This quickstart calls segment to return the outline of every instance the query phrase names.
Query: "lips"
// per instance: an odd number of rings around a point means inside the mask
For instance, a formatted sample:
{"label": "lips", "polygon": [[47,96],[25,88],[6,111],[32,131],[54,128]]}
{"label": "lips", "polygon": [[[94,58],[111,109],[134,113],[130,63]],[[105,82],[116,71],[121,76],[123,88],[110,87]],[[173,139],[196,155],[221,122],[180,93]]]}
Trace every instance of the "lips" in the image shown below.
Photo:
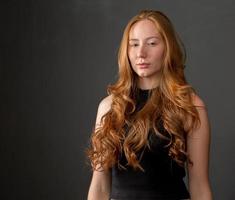
{"label": "lips", "polygon": [[148,68],[150,64],[148,63],[137,63],[137,66],[142,69],[144,68]]}

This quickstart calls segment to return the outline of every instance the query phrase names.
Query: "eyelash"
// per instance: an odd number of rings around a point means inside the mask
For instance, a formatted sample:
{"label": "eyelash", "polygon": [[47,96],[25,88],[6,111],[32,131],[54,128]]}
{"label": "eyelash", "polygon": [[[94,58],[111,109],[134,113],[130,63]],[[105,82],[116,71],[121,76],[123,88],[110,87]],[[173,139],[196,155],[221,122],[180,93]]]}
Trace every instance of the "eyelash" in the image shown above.
{"label": "eyelash", "polygon": [[139,45],[137,44],[130,44],[131,47],[137,47]]}
{"label": "eyelash", "polygon": [[[147,43],[147,45],[153,46],[157,45],[157,42],[151,42]],[[136,47],[140,45],[136,43],[137,44],[133,43],[135,44],[128,44],[132,47]]]}
{"label": "eyelash", "polygon": [[147,44],[153,46],[154,46],[158,43],[154,42],[150,42],[150,43]]}

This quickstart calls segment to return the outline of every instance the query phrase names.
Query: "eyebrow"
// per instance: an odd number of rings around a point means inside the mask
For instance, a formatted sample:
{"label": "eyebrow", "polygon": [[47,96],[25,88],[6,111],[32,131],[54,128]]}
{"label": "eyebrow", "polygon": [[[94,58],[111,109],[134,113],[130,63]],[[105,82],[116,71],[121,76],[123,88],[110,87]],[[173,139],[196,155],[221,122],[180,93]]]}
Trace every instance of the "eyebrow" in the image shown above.
{"label": "eyebrow", "polygon": [[[144,39],[147,40],[154,38],[159,39],[161,38],[158,36],[151,36]],[[129,41],[138,41],[139,39],[134,38],[130,38]]]}

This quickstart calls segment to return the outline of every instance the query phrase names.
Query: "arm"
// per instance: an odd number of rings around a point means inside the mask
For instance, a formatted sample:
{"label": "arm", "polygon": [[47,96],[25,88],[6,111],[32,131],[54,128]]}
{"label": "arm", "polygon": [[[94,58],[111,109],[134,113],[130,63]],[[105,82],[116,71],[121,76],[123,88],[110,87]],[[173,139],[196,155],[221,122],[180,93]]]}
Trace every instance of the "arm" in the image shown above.
{"label": "arm", "polygon": [[[110,195],[111,183],[111,175],[110,171],[98,171],[94,170],[93,173],[91,182],[90,187],[88,193],[88,200],[108,200]],[[110,109],[112,98],[111,100],[111,96],[108,96],[102,100],[99,105],[98,108],[95,127],[101,126],[101,117]]]}
{"label": "arm", "polygon": [[105,171],[101,172],[97,171],[93,171],[92,181],[91,182],[88,194],[88,200],[109,200],[111,184],[111,176],[109,171]]}
{"label": "arm", "polygon": [[189,156],[193,163],[193,166],[188,163],[189,192],[191,196],[191,200],[212,200],[212,193],[209,181],[209,161],[210,139],[210,126],[206,108],[204,103],[199,97],[195,95],[194,97],[194,105],[199,106],[197,108],[199,113],[199,117],[202,123],[195,129],[188,134],[187,139],[187,151]]}

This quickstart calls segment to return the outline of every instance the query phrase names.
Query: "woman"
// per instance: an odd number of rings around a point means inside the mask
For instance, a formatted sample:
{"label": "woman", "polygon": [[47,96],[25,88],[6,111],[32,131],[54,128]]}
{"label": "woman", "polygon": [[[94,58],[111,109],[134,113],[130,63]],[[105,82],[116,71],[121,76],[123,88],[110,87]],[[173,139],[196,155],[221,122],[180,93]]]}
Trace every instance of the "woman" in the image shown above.
{"label": "woman", "polygon": [[[91,137],[91,147],[87,150],[93,169],[93,175],[88,194],[88,200],[106,200],[111,199],[124,200],[140,199],[148,200],[152,199],[169,200],[189,199],[194,200],[212,200],[212,195],[208,175],[210,136],[210,127],[205,105],[192,87],[186,81],[184,74],[185,55],[183,46],[170,21],[162,12],[150,10],[144,10],[130,20],[125,29],[118,54],[119,78],[115,84],[109,85],[107,90],[109,95],[101,101],[98,108],[95,127]],[[185,175],[185,168],[187,166],[189,190],[185,185],[183,179]]]}

